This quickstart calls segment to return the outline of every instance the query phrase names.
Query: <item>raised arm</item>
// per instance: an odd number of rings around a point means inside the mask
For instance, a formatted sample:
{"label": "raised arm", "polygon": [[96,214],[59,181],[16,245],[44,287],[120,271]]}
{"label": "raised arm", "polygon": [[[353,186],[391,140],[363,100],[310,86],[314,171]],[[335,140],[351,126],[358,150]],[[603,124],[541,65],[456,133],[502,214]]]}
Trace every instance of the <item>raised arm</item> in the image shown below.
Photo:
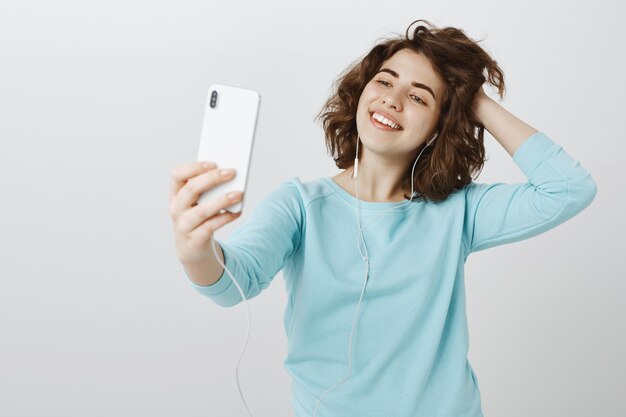
{"label": "raised arm", "polygon": [[521,144],[538,130],[527,124],[508,111],[495,101],[486,95],[483,87],[481,87],[476,96],[474,101],[473,110],[476,117],[485,127],[485,128],[503,147],[509,154],[512,157]]}
{"label": "raised arm", "polygon": [[591,203],[597,192],[597,187],[590,174],[560,146],[543,133],[523,122],[487,96],[482,89],[475,100],[475,115],[485,127],[507,151],[529,180],[529,182],[511,185],[503,183],[488,184],[472,183],[466,187],[466,205],[464,239],[467,255],[472,252],[507,243],[518,241],[537,235],[555,227],[576,215]]}
{"label": "raised arm", "polygon": [[216,282],[207,286],[190,282],[194,288],[211,299],[220,306],[229,307],[242,302],[241,295],[228,274],[229,270],[244,292],[246,299],[254,298],[269,286],[274,277],[283,267],[285,260],[295,253],[299,245],[304,221],[304,210],[301,197],[297,188],[292,181],[285,181],[265,197],[261,201],[248,218],[224,241],[216,240],[222,250],[226,268]]}

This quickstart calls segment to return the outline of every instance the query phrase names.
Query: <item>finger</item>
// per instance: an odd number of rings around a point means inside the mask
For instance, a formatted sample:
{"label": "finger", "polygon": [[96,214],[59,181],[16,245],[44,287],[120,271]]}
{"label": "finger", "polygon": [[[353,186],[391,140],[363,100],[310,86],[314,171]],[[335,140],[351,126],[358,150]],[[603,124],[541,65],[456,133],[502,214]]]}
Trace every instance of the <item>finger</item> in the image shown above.
{"label": "finger", "polygon": [[234,170],[229,169],[230,174],[227,176],[223,176],[220,169],[212,169],[207,172],[189,179],[180,190],[173,202],[173,209],[179,212],[182,212],[190,208],[195,207],[198,200],[202,193],[212,189],[225,182],[232,180],[235,175]]}
{"label": "finger", "polygon": [[208,219],[193,230],[189,235],[191,240],[196,240],[200,241],[204,243],[209,241],[210,237],[214,232],[222,227],[227,224],[237,219],[241,216],[241,212],[236,213],[224,212],[223,214],[219,214]]}
{"label": "finger", "polygon": [[[176,167],[171,171],[170,200],[174,197],[189,179],[202,173],[217,167],[217,163],[206,161],[198,161]],[[207,164],[206,168],[203,164]]]}
{"label": "finger", "polygon": [[241,192],[237,192],[235,198],[233,199],[228,196],[229,193],[210,200],[204,203],[188,209],[180,220],[179,230],[183,233],[189,233],[209,219],[213,217],[222,215],[221,211],[237,203],[243,199],[243,195]]}

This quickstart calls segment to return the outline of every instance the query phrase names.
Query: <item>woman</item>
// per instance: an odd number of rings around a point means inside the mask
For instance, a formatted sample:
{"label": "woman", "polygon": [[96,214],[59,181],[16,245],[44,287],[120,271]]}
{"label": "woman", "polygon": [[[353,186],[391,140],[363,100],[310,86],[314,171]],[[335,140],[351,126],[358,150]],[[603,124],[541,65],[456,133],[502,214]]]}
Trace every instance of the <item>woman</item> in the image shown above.
{"label": "woman", "polygon": [[[175,224],[177,252],[194,287],[221,306],[233,306],[243,300],[232,279],[236,279],[247,300],[258,295],[282,268],[288,294],[284,323],[289,345],[284,367],[292,377],[292,404],[297,416],[381,417],[437,416],[482,417],[479,385],[468,359],[468,336],[464,288],[464,265],[469,253],[535,236],[553,228],[582,211],[595,198],[596,186],[590,174],[544,133],[524,123],[486,95],[482,86],[488,80],[502,96],[505,90],[503,74],[497,63],[478,45],[457,28],[433,28],[429,21],[410,32],[411,24],[404,37],[382,41],[338,79],[335,90],[320,113],[329,150],[341,172],[334,176],[304,183],[296,177],[282,183],[259,204],[248,220],[212,253],[208,248],[215,230],[238,217],[219,211],[233,203],[224,196],[202,206],[193,206],[200,193],[224,181],[213,163],[204,168],[196,162],[173,171],[171,214]],[[528,178],[528,182],[511,185],[474,183],[471,176],[482,169],[485,156],[483,141],[484,128],[496,138]]]}

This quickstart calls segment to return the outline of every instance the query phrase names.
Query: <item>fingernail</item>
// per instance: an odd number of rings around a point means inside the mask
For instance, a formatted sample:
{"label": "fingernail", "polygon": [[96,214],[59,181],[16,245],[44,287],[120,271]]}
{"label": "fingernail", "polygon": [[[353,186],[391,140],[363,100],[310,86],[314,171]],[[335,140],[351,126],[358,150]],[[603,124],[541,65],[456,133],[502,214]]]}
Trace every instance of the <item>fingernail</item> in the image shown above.
{"label": "fingernail", "polygon": [[227,177],[233,174],[234,172],[233,170],[227,169],[223,169],[221,170],[220,171],[220,175],[224,177]]}
{"label": "fingernail", "polygon": [[232,192],[228,194],[228,196],[231,200],[235,200],[239,198],[241,195],[241,193],[239,192]]}

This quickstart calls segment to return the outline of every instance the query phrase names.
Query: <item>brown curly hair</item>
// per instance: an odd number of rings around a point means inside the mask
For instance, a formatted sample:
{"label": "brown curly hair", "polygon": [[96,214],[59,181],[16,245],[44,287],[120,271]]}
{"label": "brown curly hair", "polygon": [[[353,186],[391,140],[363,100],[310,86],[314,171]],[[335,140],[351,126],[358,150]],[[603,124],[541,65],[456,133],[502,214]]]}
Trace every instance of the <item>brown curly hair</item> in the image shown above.
{"label": "brown curly hair", "polygon": [[[414,188],[417,193],[413,200],[426,199],[434,201],[445,200],[454,190],[459,189],[472,182],[472,174],[481,172],[485,161],[485,150],[483,141],[484,127],[473,115],[473,101],[477,92],[487,80],[497,88],[499,96],[503,98],[505,89],[503,72],[494,59],[476,41],[466,36],[462,30],[452,27],[436,28],[427,20],[419,19],[410,24],[404,35],[386,39],[375,45],[367,55],[349,66],[332,85],[332,93],[314,120],[321,120],[325,134],[327,151],[333,158],[337,167],[343,169],[353,167],[356,151],[357,131],[356,116],[359,99],[366,85],[381,68],[382,63],[404,48],[423,54],[431,63],[444,85],[440,116],[435,129],[438,134],[437,140],[421,154],[414,171]],[[404,197],[409,199],[412,164],[408,168],[402,186],[407,192]],[[420,25],[410,34],[410,28],[417,22],[423,22],[428,26]],[[416,157],[422,147],[415,152]]]}

